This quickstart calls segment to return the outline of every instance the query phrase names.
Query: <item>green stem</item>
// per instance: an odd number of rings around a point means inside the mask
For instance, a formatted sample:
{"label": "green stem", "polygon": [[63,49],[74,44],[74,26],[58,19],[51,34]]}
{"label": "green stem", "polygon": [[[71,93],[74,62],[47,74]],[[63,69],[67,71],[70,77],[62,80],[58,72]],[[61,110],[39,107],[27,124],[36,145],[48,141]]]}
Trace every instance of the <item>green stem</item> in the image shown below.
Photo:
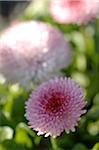
{"label": "green stem", "polygon": [[99,58],[99,20],[97,19],[95,23],[95,27],[94,25],[95,29],[94,41],[95,47],[95,53],[96,51],[95,55],[96,54],[94,59],[95,65],[95,67],[98,74],[99,70],[98,67],[99,69],[99,60],[98,62]]}
{"label": "green stem", "polygon": [[97,53],[99,53],[99,20],[97,18],[95,25],[95,38],[94,36],[95,40],[95,48]]}
{"label": "green stem", "polygon": [[50,137],[51,144],[52,146],[52,150],[59,150],[58,146],[57,145],[56,138]]}

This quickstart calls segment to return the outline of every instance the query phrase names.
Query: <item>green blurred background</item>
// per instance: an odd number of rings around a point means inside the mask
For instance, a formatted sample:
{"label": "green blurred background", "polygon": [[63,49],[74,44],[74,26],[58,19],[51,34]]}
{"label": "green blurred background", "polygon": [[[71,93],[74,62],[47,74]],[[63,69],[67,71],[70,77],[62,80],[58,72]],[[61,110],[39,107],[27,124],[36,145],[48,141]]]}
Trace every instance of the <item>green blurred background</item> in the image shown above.
{"label": "green blurred background", "polygon": [[[24,2],[13,5],[13,10],[11,9],[4,9],[4,4],[0,3],[0,33],[7,27],[8,27],[11,21],[18,20],[40,20],[44,22],[47,22],[53,26],[57,27],[64,35],[68,39],[73,50],[73,59],[72,63],[69,67],[65,69],[65,68],[61,70],[64,76],[70,76],[78,82],[84,89],[85,95],[85,99],[88,103],[87,104],[87,112],[82,118],[76,130],[76,132],[68,134],[64,133],[56,139],[57,149],[56,146],[50,138],[45,138],[41,136],[37,136],[35,132],[30,129],[27,125],[27,122],[24,116],[24,103],[28,98],[31,91],[26,91],[21,86],[20,88],[17,84],[13,85],[5,85],[4,79],[0,74],[0,150],[55,150],[53,149],[60,150],[99,150],[99,21],[98,19],[86,25],[79,26],[75,25],[61,25],[55,22],[54,21],[49,14],[48,10],[48,6],[49,0],[34,0],[33,2],[29,1],[25,4]],[[7,11],[9,13],[3,13]]]}

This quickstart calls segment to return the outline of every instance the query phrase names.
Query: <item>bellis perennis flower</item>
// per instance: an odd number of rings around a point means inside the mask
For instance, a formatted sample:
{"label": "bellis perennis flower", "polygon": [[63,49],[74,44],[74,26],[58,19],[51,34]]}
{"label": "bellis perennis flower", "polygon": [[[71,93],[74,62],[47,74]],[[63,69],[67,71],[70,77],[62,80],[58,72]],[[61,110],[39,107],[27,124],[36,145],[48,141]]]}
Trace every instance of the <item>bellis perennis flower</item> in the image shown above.
{"label": "bellis perennis flower", "polygon": [[83,91],[76,82],[69,78],[57,78],[53,79],[40,85],[37,90],[33,91],[33,92],[30,97],[30,98],[26,103],[26,113],[25,115],[28,121],[29,121],[29,125],[33,130],[38,131],[38,135],[42,135],[45,134],[45,137],[50,136],[48,135],[55,137],[60,135],[64,130],[68,133],[70,132],[68,131],[75,131],[75,126],[77,126],[79,119],[80,121],[80,116],[86,112],[86,110],[82,108],[84,108],[86,104],[86,103],[83,99]]}
{"label": "bellis perennis flower", "polygon": [[50,8],[50,11],[52,16],[57,22],[62,23],[73,23],[82,24],[82,23],[84,24],[91,20],[95,18],[99,15],[99,1],[97,0],[52,0]]}
{"label": "bellis perennis flower", "polygon": [[70,48],[68,43],[64,38],[63,34],[60,31],[45,23],[33,21],[31,21],[27,22],[17,23],[11,26],[5,31],[2,34],[0,40],[0,73],[1,73],[6,77],[7,81],[11,82],[11,83],[15,82],[19,82],[22,85],[28,88],[32,82],[30,81],[43,81],[50,78],[51,77],[55,76],[55,75],[61,68],[66,67],[70,64],[71,60],[71,53]]}

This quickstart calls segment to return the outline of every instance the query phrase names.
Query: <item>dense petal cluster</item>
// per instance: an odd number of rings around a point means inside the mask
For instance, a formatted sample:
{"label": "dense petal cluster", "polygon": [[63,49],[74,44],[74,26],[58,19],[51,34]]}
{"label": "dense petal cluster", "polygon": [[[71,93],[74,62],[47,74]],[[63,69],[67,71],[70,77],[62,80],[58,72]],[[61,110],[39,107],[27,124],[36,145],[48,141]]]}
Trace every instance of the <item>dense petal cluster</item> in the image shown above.
{"label": "dense petal cluster", "polygon": [[75,126],[77,126],[77,122],[80,120],[80,116],[86,112],[86,110],[82,109],[85,107],[86,103],[83,99],[83,91],[76,82],[69,78],[57,78],[53,79],[40,85],[37,90],[33,91],[33,92],[30,97],[30,98],[26,103],[26,113],[25,115],[27,119],[29,122],[30,127],[34,129],[32,130],[38,131],[38,135],[46,134],[45,135],[45,137],[50,135],[51,136],[55,137],[60,135],[64,130],[68,133],[70,132],[68,131],[75,131]]}
{"label": "dense petal cluster", "polygon": [[61,68],[66,67],[70,64],[71,60],[71,51],[67,41],[64,38],[63,34],[57,29],[56,29],[45,23],[33,21],[29,21],[29,22],[16,23],[11,26],[1,35],[0,42],[0,73],[1,73],[6,77],[8,81],[13,82],[18,82],[23,85],[27,86],[28,82],[30,86],[31,80],[42,81],[48,79],[56,74]]}
{"label": "dense petal cluster", "polygon": [[88,0],[52,0],[50,8],[50,11],[52,16],[57,22],[62,23],[75,23],[80,24],[84,23],[84,24],[91,20],[95,18],[99,15],[99,1],[97,0],[90,0],[92,1]]}

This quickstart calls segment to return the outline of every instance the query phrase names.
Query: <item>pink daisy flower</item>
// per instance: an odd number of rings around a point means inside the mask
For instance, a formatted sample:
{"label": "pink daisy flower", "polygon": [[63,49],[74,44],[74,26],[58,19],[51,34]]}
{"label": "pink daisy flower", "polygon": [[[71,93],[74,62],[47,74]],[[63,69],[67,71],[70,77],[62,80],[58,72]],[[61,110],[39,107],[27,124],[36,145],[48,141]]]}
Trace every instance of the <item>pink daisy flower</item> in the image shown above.
{"label": "pink daisy flower", "polygon": [[79,24],[86,23],[91,20],[97,17],[98,14],[99,16],[99,1],[97,0],[90,0],[92,1],[88,0],[52,0],[50,7],[50,11],[52,16],[57,22],[62,23],[75,23]]}
{"label": "pink daisy flower", "polygon": [[76,82],[69,78],[56,78],[52,80],[51,80],[40,85],[37,90],[32,93],[29,100],[26,103],[26,113],[25,115],[28,121],[29,121],[29,126],[34,129],[32,130],[38,131],[38,135],[42,135],[45,134],[45,137],[50,136],[48,135],[55,137],[60,135],[64,130],[68,133],[70,132],[68,131],[75,131],[75,126],[77,126],[79,119],[80,121],[80,116],[86,112],[87,111],[83,109],[86,104],[86,103],[83,99],[83,91]]}
{"label": "pink daisy flower", "polygon": [[63,34],[57,29],[56,29],[49,25],[41,22],[31,21],[29,22],[15,23],[2,33],[0,40],[0,73],[1,73],[6,77],[8,82],[18,82],[22,85],[26,87],[30,86],[32,80],[35,81],[43,81],[48,79],[58,73],[61,68],[66,67],[70,64],[71,60],[71,51],[68,43],[64,38]]}

